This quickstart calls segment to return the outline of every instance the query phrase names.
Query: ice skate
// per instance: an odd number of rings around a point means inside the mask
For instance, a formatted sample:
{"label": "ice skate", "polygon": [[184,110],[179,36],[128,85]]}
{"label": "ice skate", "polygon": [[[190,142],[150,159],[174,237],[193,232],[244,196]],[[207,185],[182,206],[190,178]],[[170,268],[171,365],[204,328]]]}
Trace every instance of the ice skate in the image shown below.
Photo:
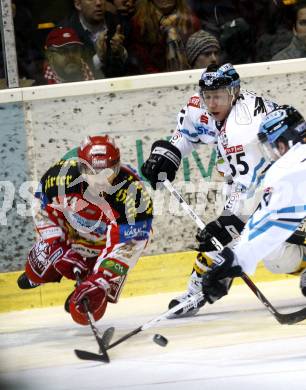
{"label": "ice skate", "polygon": [[22,289],[30,289],[35,288],[41,285],[39,283],[35,283],[30,280],[27,276],[25,272],[18,277],[17,282],[19,288]]}
{"label": "ice skate", "polygon": [[[190,282],[189,280],[188,290],[181,295],[176,297],[169,302],[168,308],[170,309],[179,304],[185,301],[196,294],[201,291],[201,283],[202,277],[197,275],[195,271],[191,275]],[[206,301],[203,297],[201,297],[196,299],[191,302],[186,306],[170,316],[168,318],[174,318],[194,316],[198,312],[201,307],[203,307]]]}

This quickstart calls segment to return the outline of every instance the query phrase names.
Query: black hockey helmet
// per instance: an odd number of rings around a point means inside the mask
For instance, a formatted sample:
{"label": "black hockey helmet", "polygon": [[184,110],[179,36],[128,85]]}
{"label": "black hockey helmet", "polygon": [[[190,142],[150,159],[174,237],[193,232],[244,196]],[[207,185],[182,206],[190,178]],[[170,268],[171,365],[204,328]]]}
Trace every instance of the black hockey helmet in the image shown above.
{"label": "black hockey helmet", "polygon": [[233,88],[240,87],[240,80],[239,75],[236,71],[232,64],[228,63],[219,67],[215,65],[211,65],[203,72],[199,81],[200,91],[203,92],[203,91],[216,90],[222,88]]}

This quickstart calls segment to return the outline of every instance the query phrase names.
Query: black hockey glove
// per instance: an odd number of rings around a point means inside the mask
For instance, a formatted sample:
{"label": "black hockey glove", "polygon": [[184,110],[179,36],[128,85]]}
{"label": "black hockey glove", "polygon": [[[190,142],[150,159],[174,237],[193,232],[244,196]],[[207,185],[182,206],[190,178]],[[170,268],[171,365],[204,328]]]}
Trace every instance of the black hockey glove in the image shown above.
{"label": "black hockey glove", "polygon": [[181,153],[178,148],[177,148],[168,141],[163,140],[159,140],[154,142],[151,148],[151,153],[147,161],[145,161],[141,168],[141,171],[144,177],[146,177],[155,191],[157,182],[165,180],[173,181],[180,164],[181,158]]}
{"label": "black hockey glove", "polygon": [[203,252],[208,252],[216,250],[215,246],[211,243],[211,238],[214,237],[224,246],[231,242],[234,238],[238,237],[242,231],[244,227],[244,222],[237,217],[233,214],[229,215],[224,215],[211,222],[206,225],[205,229],[201,230],[199,228],[195,239],[199,242],[198,251]]}
{"label": "black hockey glove", "polygon": [[230,286],[232,282],[232,278],[237,277],[242,275],[242,270],[239,265],[233,266],[233,262],[235,257],[234,252],[228,248],[224,248],[217,256],[210,270],[205,273],[202,278],[202,290],[205,297],[208,302],[212,303],[227,294]]}

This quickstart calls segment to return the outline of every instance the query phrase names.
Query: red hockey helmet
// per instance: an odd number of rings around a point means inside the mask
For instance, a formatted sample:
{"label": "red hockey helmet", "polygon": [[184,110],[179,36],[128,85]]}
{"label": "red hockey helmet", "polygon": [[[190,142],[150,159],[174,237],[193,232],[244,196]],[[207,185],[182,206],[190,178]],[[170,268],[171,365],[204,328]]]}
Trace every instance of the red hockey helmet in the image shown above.
{"label": "red hockey helmet", "polygon": [[[81,173],[91,173],[94,171],[96,172],[106,168],[113,168],[117,175],[120,168],[120,151],[113,140],[107,135],[104,136],[89,136],[84,139],[78,149],[78,156],[80,163],[80,167]],[[89,172],[89,167],[93,169]]]}

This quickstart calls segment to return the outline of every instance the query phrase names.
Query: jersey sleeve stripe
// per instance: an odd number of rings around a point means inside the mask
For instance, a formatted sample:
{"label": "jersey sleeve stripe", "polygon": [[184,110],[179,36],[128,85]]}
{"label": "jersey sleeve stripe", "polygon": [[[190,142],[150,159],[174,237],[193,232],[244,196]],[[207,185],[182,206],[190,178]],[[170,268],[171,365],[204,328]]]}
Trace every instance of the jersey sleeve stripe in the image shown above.
{"label": "jersey sleeve stripe", "polygon": [[[258,171],[264,164],[266,160],[263,158],[262,158],[259,163],[255,166],[253,174],[251,181],[251,184],[255,183],[257,176]],[[262,180],[263,176],[261,179]]]}
{"label": "jersey sleeve stripe", "polygon": [[298,223],[292,224],[286,224],[282,222],[278,221],[268,221],[257,229],[249,234],[249,241],[250,241],[261,234],[265,233],[268,230],[272,227],[277,227],[283,229],[290,230],[288,231],[294,232],[296,229],[298,225]]}
{"label": "jersey sleeve stripe", "polygon": [[[249,223],[250,229],[254,228],[268,218],[269,215],[278,214],[290,213],[290,214],[294,213],[295,214],[306,211],[306,205],[300,205],[296,206],[293,206],[287,207],[277,210],[273,210],[268,213],[267,213],[258,221],[254,223],[253,222],[253,217],[251,217]],[[291,219],[291,221],[297,221],[295,220],[301,221],[304,217],[305,219],[305,215],[302,215],[301,218],[295,219]],[[271,216],[270,219],[272,219]]]}

